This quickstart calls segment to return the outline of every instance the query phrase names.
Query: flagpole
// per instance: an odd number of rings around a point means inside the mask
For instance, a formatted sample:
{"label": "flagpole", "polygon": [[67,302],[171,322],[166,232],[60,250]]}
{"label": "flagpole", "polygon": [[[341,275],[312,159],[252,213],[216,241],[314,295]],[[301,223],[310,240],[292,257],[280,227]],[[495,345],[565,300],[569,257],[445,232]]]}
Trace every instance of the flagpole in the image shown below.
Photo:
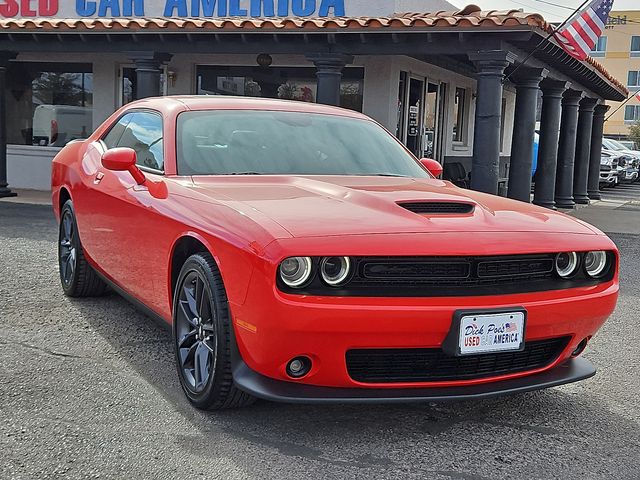
{"label": "flagpole", "polygon": [[604,121],[606,122],[607,121],[631,100],[634,98],[638,98],[640,94],[640,89],[638,89],[634,94],[630,96],[623,102],[610,114],[607,117]]}
{"label": "flagpole", "polygon": [[522,62],[518,65],[504,78],[503,83],[505,82],[522,66],[538,51],[543,44],[549,40],[578,13],[586,5],[592,0],[586,0],[567,18],[555,29],[552,27],[552,32],[545,38],[541,40],[538,44],[525,58]]}

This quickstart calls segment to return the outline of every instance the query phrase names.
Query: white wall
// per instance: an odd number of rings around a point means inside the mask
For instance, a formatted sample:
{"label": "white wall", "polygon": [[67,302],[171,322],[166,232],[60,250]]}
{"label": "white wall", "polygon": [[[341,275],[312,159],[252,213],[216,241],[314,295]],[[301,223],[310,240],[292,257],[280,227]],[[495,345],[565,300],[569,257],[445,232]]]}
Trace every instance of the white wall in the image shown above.
{"label": "white wall", "polygon": [[37,147],[14,145],[7,146],[7,175],[10,188],[19,188],[38,190],[50,190],[51,180],[51,166],[53,158],[60,149],[49,147]]}

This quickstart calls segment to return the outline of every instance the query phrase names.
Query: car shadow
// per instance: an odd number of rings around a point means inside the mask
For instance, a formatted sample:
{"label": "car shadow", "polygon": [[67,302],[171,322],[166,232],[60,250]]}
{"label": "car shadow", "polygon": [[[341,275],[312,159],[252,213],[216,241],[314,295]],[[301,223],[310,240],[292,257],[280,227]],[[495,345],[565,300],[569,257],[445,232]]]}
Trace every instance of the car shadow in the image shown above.
{"label": "car shadow", "polygon": [[[562,435],[582,430],[581,416],[607,416],[606,407],[596,411],[601,405],[592,397],[586,402],[583,396],[588,395],[588,381],[571,386],[490,399],[451,402],[447,403],[360,405],[295,405],[258,401],[251,407],[235,410],[204,412],[194,409],[188,402],[182,393],[174,363],[171,331],[140,312],[115,293],[102,298],[73,300],[73,304],[89,322],[93,330],[106,340],[133,369],[149,383],[204,435],[214,435],[219,429],[250,442],[272,446],[287,455],[317,456],[322,453],[304,445],[309,445],[309,432],[321,432],[325,441],[344,443],[348,437],[375,438],[382,436],[391,441],[409,436],[448,436],[461,429],[481,426],[494,432],[506,429],[533,433],[537,435]],[[566,411],[580,412],[578,416],[566,417]],[[621,424],[618,419],[609,425]]]}

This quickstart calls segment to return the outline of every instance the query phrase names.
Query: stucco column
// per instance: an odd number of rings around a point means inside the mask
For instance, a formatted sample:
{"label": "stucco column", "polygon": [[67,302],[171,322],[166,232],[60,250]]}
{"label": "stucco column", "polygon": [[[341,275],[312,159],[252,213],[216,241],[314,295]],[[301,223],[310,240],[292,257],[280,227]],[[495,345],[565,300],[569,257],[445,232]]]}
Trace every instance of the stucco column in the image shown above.
{"label": "stucco column", "polygon": [[8,188],[7,169],[7,126],[6,103],[6,77],[8,64],[10,59],[15,58],[15,54],[7,52],[0,52],[0,198],[7,197],[12,197],[18,195]]}
{"label": "stucco column", "polygon": [[555,202],[557,207],[570,209],[575,207],[573,195],[574,164],[575,160],[579,103],[583,97],[583,92],[572,90],[567,90],[563,96],[562,103],[562,112],[558,156],[558,162],[556,180]]}
{"label": "stucco column", "polygon": [[500,152],[500,136],[503,84],[504,71],[516,58],[512,53],[504,51],[481,51],[469,54],[469,59],[476,65],[477,91],[475,117],[471,185],[472,189],[491,194],[497,194],[498,188]]}
{"label": "stucco column", "polygon": [[598,99],[591,98],[584,98],[580,103],[578,120],[574,174],[573,196],[576,203],[583,204],[589,204],[589,199],[587,192],[587,187],[591,147],[592,132],[594,109]]}
{"label": "stucco column", "polygon": [[604,125],[605,115],[611,106],[601,104],[595,106],[593,118],[589,164],[588,183],[588,195],[591,200],[600,200],[601,198],[599,183],[600,179],[601,152],[602,148],[602,141],[604,130]]}
{"label": "stucco column", "polygon": [[569,83],[547,78],[541,82],[540,86],[543,94],[538,155],[538,162],[534,192],[534,203],[547,208],[555,209],[555,188],[557,165],[559,133],[561,114],[561,103],[563,94],[570,85]]}
{"label": "stucco column", "polygon": [[535,136],[535,131],[537,104],[540,82],[549,72],[544,69],[524,69],[520,68],[512,80],[516,86],[516,94],[515,113],[508,185],[508,197],[514,199],[529,203],[531,199],[531,177]]}
{"label": "stucco column", "polygon": [[316,102],[322,104],[340,106],[340,93],[342,77],[342,72],[345,66],[352,63],[355,58],[351,55],[331,53],[321,53],[319,54],[310,54],[306,55],[307,59],[313,62],[316,68],[317,84],[317,91]]}
{"label": "stucco column", "polygon": [[129,52],[129,56],[133,61],[135,65],[136,77],[136,100],[144,98],[161,96],[160,86],[160,82],[162,70],[161,67],[171,59],[172,55],[166,53],[150,52]]}

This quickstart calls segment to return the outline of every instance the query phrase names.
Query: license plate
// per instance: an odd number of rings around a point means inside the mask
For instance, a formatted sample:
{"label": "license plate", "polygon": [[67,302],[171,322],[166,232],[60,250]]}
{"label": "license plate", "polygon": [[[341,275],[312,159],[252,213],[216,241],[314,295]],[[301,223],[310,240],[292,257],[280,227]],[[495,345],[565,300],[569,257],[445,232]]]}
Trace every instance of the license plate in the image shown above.
{"label": "license plate", "polygon": [[514,308],[509,310],[474,312],[461,311],[456,313],[451,330],[442,348],[449,354],[459,356],[510,351],[520,351],[524,349],[524,339],[526,319],[526,310]]}

